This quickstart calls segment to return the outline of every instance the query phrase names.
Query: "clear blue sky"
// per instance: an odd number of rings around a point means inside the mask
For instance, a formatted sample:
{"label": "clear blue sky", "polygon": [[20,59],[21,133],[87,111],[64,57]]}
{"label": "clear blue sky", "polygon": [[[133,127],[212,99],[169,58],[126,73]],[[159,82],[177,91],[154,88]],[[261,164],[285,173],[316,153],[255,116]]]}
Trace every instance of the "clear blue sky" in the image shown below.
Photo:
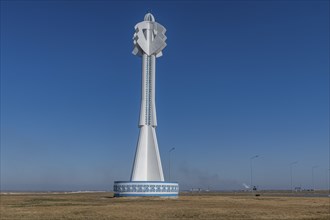
{"label": "clear blue sky", "polygon": [[157,60],[157,94],[158,138],[165,177],[168,173],[168,150],[175,147],[172,157],[172,180],[177,180],[183,190],[193,187],[209,187],[213,189],[242,189],[242,183],[250,184],[250,157],[259,153],[260,157],[253,160],[253,182],[261,188],[285,189],[290,187],[290,162],[299,161],[293,168],[293,185],[311,189],[312,183],[312,166],[319,166],[314,171],[316,188],[325,188],[329,164],[329,1],[308,1],[157,1],[1,1],[1,190],[112,190],[113,180],[129,180],[139,130],[137,126],[140,106],[141,59],[131,54],[134,25],[142,20],[147,10],[151,9],[157,21],[167,28],[168,45],[164,51],[164,56]]}

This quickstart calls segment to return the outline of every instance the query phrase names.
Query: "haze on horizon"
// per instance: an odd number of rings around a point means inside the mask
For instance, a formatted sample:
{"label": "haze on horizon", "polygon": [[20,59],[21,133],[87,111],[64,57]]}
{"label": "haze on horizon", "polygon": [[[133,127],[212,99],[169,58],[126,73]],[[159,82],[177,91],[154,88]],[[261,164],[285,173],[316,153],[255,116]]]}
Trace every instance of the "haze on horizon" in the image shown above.
{"label": "haze on horizon", "polygon": [[113,180],[129,180],[139,130],[137,126],[139,114],[141,71],[140,60],[131,54],[133,47],[132,39],[135,24],[143,19],[145,12],[151,9],[156,19],[167,28],[167,44],[162,57],[157,60],[156,98],[158,123],[157,132],[165,179],[168,179],[168,151],[175,146],[171,156],[171,180],[179,181],[181,189],[206,188],[221,190],[243,189],[243,183],[250,184],[250,158],[255,155],[261,156],[253,160],[253,182],[262,189],[290,189],[290,162],[299,161],[293,167],[293,185],[308,189],[312,187],[312,166],[318,166],[314,170],[315,189],[327,189],[329,181],[329,1],[172,1],[168,2],[102,1],[1,1],[1,191],[12,190],[112,190]]}

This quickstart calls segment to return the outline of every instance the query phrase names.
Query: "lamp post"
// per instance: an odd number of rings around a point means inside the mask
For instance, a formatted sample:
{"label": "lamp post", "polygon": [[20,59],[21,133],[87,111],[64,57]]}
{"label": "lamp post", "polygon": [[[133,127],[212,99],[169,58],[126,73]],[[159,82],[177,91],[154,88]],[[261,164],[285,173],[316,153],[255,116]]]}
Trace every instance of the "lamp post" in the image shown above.
{"label": "lamp post", "polygon": [[314,169],[318,168],[317,164],[316,166],[313,166],[312,169],[312,190],[314,191],[315,190],[314,177]]}
{"label": "lamp post", "polygon": [[299,162],[296,161],[291,163],[290,164],[290,173],[291,187],[291,191],[293,194],[293,165],[297,164]]}
{"label": "lamp post", "polygon": [[252,160],[260,156],[258,155],[256,155],[250,158],[250,185],[252,192],[254,187],[253,186],[253,173],[252,164]]}
{"label": "lamp post", "polygon": [[171,173],[171,152],[175,150],[174,146],[173,149],[172,147],[169,151],[169,166],[168,170],[169,174],[169,183],[171,180],[171,175],[170,177]]}
{"label": "lamp post", "polygon": [[[330,182],[330,169],[326,168],[325,171],[325,190],[328,191],[329,190],[330,190],[330,183],[329,180]],[[330,196],[330,191],[329,194]]]}
{"label": "lamp post", "polygon": [[330,198],[330,169],[326,170],[328,171],[328,195]]}

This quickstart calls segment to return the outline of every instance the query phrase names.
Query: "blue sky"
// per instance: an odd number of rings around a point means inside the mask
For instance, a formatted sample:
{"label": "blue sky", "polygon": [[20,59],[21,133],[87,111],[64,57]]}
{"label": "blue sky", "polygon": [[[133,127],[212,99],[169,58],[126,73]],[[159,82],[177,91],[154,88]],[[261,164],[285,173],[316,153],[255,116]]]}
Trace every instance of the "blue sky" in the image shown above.
{"label": "blue sky", "polygon": [[139,130],[137,126],[140,106],[141,59],[131,54],[134,25],[142,20],[147,10],[151,9],[157,21],[167,28],[167,46],[163,52],[164,56],[157,60],[156,98],[158,122],[157,133],[165,177],[168,178],[168,150],[175,147],[172,153],[171,179],[179,182],[182,190],[197,187],[216,189],[242,189],[242,183],[250,184],[250,157],[257,154],[261,156],[253,160],[253,179],[255,184],[264,189],[286,189],[290,187],[290,162],[299,161],[293,168],[293,185],[311,189],[312,181],[312,166],[318,166],[314,171],[315,187],[326,188],[329,169],[329,1],[166,1],[1,1],[1,190],[112,190],[113,180],[129,180]]}

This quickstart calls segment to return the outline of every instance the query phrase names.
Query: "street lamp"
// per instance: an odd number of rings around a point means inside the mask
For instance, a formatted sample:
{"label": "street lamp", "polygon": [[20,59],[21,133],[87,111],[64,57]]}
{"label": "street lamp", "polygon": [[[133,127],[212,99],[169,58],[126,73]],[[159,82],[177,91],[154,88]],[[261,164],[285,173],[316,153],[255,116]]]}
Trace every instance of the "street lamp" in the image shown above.
{"label": "street lamp", "polygon": [[254,187],[253,186],[253,175],[252,164],[252,160],[260,156],[258,155],[256,155],[250,158],[250,185],[252,192]]}
{"label": "street lamp", "polygon": [[290,163],[290,171],[291,185],[291,192],[293,192],[293,178],[292,169],[293,165],[294,165],[298,163],[297,161]]}
{"label": "street lamp", "polygon": [[[325,171],[325,189],[326,191],[330,190],[330,182],[329,183],[330,179],[330,169],[326,168]],[[329,198],[330,196],[330,191],[329,192]]]}
{"label": "street lamp", "polygon": [[170,178],[171,172],[171,159],[170,155],[171,157],[171,152],[175,150],[175,147],[174,147],[170,149],[169,152],[169,170],[168,168],[169,176],[169,183],[171,180],[171,176]]}
{"label": "street lamp", "polygon": [[328,169],[329,173],[328,174],[328,195],[330,198],[330,169]]}
{"label": "street lamp", "polygon": [[318,166],[316,165],[312,167],[312,190],[314,191],[315,190],[314,177],[314,169],[318,168]]}

